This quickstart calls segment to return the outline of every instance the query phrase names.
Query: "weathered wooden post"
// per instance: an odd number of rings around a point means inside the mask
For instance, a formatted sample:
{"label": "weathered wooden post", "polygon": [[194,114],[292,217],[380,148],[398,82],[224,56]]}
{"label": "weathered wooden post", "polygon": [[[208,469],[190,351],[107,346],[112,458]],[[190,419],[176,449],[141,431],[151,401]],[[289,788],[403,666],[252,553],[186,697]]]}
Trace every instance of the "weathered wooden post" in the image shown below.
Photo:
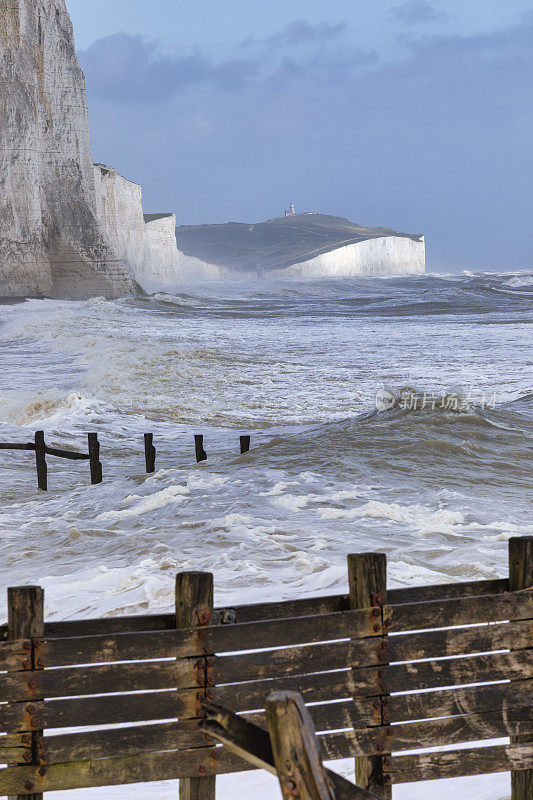
{"label": "weathered wooden post", "polygon": [[46,452],[46,448],[44,431],[35,431],[35,448],[36,464],[38,483],[38,488],[43,491],[47,491],[47,473]]}
{"label": "weathered wooden post", "polygon": [[[514,537],[509,540],[509,591],[517,591],[533,586],[533,537]],[[511,800],[531,800],[533,796],[533,769],[511,771]],[[511,737],[511,743],[518,743],[531,742],[533,747],[533,736],[528,735]]]}
{"label": "weathered wooden post", "polygon": [[241,436],[240,437],[240,451],[241,455],[244,454],[250,450],[250,445],[251,437],[248,435],[243,435]]}
{"label": "weathered wooden post", "polygon": [[[352,610],[386,605],[387,596],[386,585],[387,560],[385,554],[376,553],[348,554],[349,603]],[[357,785],[372,792],[384,800],[392,800],[392,787],[385,783],[384,776],[387,754],[355,758],[355,781]],[[381,723],[384,727],[389,724],[388,701],[388,688],[380,676],[379,692],[375,699],[381,706]],[[387,641],[385,636],[382,643],[380,664],[384,665],[388,664],[387,653]],[[381,618],[376,617],[376,625],[386,631],[382,610]],[[386,680],[386,665],[383,669]]]}
{"label": "weathered wooden post", "polygon": [[[44,636],[44,592],[41,587],[31,586],[8,588],[8,640],[31,640],[24,662],[20,666],[25,672],[42,668],[38,655],[38,640]],[[46,760],[43,746],[44,740],[42,730],[33,730],[28,736],[27,746],[23,756],[23,760],[17,765],[24,766],[32,765],[45,767]],[[12,796],[8,800],[42,800],[43,793],[32,793],[33,785],[30,780],[27,785],[28,794]],[[37,693],[34,698],[36,701],[44,699]],[[27,701],[21,701],[27,705],[25,710],[29,711]]]}
{"label": "weathered wooden post", "polygon": [[[202,626],[212,625],[213,613],[213,574],[204,572],[185,572],[177,574],[175,598],[176,628]],[[180,779],[179,800],[215,800],[216,782],[216,776]],[[203,687],[197,686],[202,695],[206,695],[208,686],[212,685],[212,667],[209,663],[210,659],[206,658],[204,672],[205,678]],[[200,714],[201,702],[201,697],[198,706]]]}
{"label": "weathered wooden post", "polygon": [[102,465],[100,461],[100,446],[97,433],[90,433],[88,436],[88,447],[90,467],[91,484],[98,484],[102,482]]}
{"label": "weathered wooden post", "polygon": [[273,756],[284,800],[335,800],[335,792],[331,781],[322,764],[318,743],[311,718],[300,695],[295,692],[271,692],[266,701],[265,708]]}
{"label": "weathered wooden post", "polygon": [[153,433],[145,433],[144,436],[145,454],[146,472],[151,473],[155,472],[155,468],[156,450],[153,444]]}
{"label": "weathered wooden post", "polygon": [[207,459],[207,455],[203,447],[203,439],[204,439],[203,435],[194,435],[195,443],[196,459],[197,463],[199,463]]}

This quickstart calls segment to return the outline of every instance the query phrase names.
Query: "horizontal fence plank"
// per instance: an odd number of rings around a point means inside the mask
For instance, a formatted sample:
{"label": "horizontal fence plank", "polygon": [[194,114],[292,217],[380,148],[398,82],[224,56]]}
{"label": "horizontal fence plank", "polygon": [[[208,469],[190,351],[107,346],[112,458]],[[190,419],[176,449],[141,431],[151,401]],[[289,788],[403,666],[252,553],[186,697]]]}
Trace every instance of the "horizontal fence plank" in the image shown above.
{"label": "horizontal fence plank", "polygon": [[[11,794],[31,791],[48,791],[136,783],[253,770],[253,766],[231,754],[224,748],[206,748],[120,757],[48,765],[44,768],[33,767],[11,767],[0,771],[0,793]],[[415,755],[387,757],[385,773],[389,782],[395,783],[529,768],[533,765],[533,753],[529,744],[473,748]],[[342,733],[321,738],[323,758],[341,758],[350,754],[344,749],[345,741]]]}
{"label": "horizontal fence plank", "polygon": [[[313,598],[304,598],[293,600],[216,608],[214,614],[218,622],[249,622],[270,619],[338,612],[350,609],[347,593]],[[50,638],[62,638],[72,636],[104,635],[142,631],[170,630],[175,628],[175,614],[132,615],[120,617],[65,620],[54,620],[45,623],[45,637]],[[399,604],[469,596],[495,594],[509,590],[509,578],[388,589],[388,598],[390,603]],[[0,638],[6,638],[7,626],[0,627]]]}
{"label": "horizontal fence plank", "polygon": [[[417,748],[459,743],[505,736],[530,734],[533,730],[533,714],[531,708],[515,708],[497,712],[388,726],[379,726],[336,733],[327,733],[319,735],[323,758],[335,759]],[[191,748],[211,747],[215,743],[199,729],[197,719],[99,731],[53,735],[44,739],[44,754],[47,764],[115,757]],[[22,741],[23,734],[0,738],[0,758],[4,761],[24,761],[24,753],[29,752],[31,745]]]}
{"label": "horizontal fence plank", "polygon": [[380,726],[332,734],[328,733],[322,735],[321,742],[335,742],[336,751],[331,744],[328,752],[332,758],[342,758],[350,756],[371,755],[461,743],[515,735],[527,734],[533,730],[533,712],[531,708],[518,707],[501,711],[397,724],[386,726]]}
{"label": "horizontal fence plank", "polygon": [[216,678],[217,684],[235,683],[317,672],[345,668],[351,665],[380,664],[381,637],[375,637],[355,642],[341,642],[291,647],[281,649],[216,657]]}
{"label": "horizontal fence plank", "polygon": [[344,594],[317,597],[301,598],[290,600],[254,604],[238,605],[214,610],[218,611],[221,619],[234,619],[236,623],[252,622],[273,619],[284,619],[299,616],[312,616],[318,614],[327,614],[349,610],[348,596]]}
{"label": "horizontal fence plank", "polygon": [[216,662],[217,683],[225,683],[257,680],[344,668],[350,666],[357,668],[376,666],[388,661],[407,661],[411,659],[437,658],[507,649],[512,646],[516,650],[533,647],[533,624],[529,622],[513,622],[477,626],[468,628],[395,635],[383,639],[379,637],[362,639],[358,641],[329,643],[217,657]]}
{"label": "horizontal fence plank", "polygon": [[31,735],[20,733],[15,735],[5,736],[0,736],[0,764],[5,763],[22,763],[32,759],[32,750]]}
{"label": "horizontal fence plank", "polygon": [[0,701],[31,701],[34,697],[41,698],[74,697],[84,695],[137,691],[192,688],[204,685],[204,671],[205,659],[182,659],[177,661],[121,663],[72,668],[46,669],[8,673],[3,678],[0,684]]}
{"label": "horizontal fence plank", "polygon": [[155,719],[170,719],[174,717],[194,717],[200,715],[199,704],[205,695],[201,689],[190,689],[177,692],[169,691],[150,693],[55,700],[47,701],[33,701],[29,703],[8,703],[0,705],[0,730],[7,733],[54,728],[73,727],[144,721]]}
{"label": "horizontal fence plank", "polygon": [[31,640],[16,640],[14,641],[5,641],[0,643],[0,670],[14,671],[26,669],[31,669]]}
{"label": "horizontal fence plank", "polygon": [[45,638],[61,638],[100,635],[111,635],[123,633],[131,633],[143,631],[173,630],[177,627],[175,614],[152,614],[150,615],[134,615],[119,617],[78,619],[61,621],[55,620],[45,623]]}
{"label": "horizontal fence plank", "polygon": [[388,666],[357,669],[353,671],[352,680],[354,692],[360,696],[368,696],[413,690],[418,690],[463,684],[469,684],[511,679],[518,679],[533,676],[533,648],[511,653],[501,653],[440,660],[425,661],[405,664],[395,664]]}
{"label": "horizontal fence plank", "polygon": [[387,590],[388,603],[398,604],[464,597],[498,594],[509,590],[509,578],[481,580],[422,586],[406,587]]}
{"label": "horizontal fence plank", "polygon": [[390,614],[389,633],[420,629],[443,628],[461,625],[533,618],[533,590],[532,589],[501,594],[412,603],[389,606]]}
{"label": "horizontal fence plank", "polygon": [[92,636],[44,640],[38,648],[40,658],[45,667],[52,667],[94,663],[176,657],[180,658],[200,656],[210,653],[238,651],[322,641],[345,637],[358,638],[382,635],[381,609],[375,608],[288,619],[153,632],[118,634],[114,636]]}
{"label": "horizontal fence plank", "polygon": [[354,686],[350,669],[340,672],[327,672],[308,675],[293,676],[249,683],[215,686],[213,690],[213,696],[216,703],[229,708],[235,713],[249,710],[262,709],[267,695],[272,691],[296,691],[300,693],[306,703],[323,702],[351,697],[354,693]]}
{"label": "horizontal fence plank", "polygon": [[71,761],[92,760],[97,758],[126,756],[151,752],[168,751],[195,747],[214,746],[215,742],[199,730],[197,719],[131,726],[124,728],[115,728],[99,731],[88,731],[81,733],[55,734],[44,739],[47,763],[59,763]]}
{"label": "horizontal fence plank", "polygon": [[[523,680],[510,684],[496,684],[459,689],[392,696],[381,700],[373,697],[349,699],[354,689],[350,671],[289,678],[276,683],[276,688],[298,689],[307,703],[322,703],[309,707],[319,731],[346,727],[363,728],[381,724],[382,702],[389,721],[396,722],[456,715],[473,714],[504,709],[533,706],[532,680]],[[41,729],[133,722],[145,722],[155,719],[169,719],[175,717],[194,717],[200,714],[198,703],[205,694],[199,689],[177,691],[56,700],[46,702],[10,703],[0,706],[0,729],[8,733]],[[268,689],[262,682],[237,686],[215,687],[214,698],[239,712],[263,708]],[[343,702],[328,702],[343,697]]]}
{"label": "horizontal fence plank", "polygon": [[390,767],[390,772],[386,771],[384,775],[388,783],[398,783],[436,779],[528,769],[533,767],[533,748],[528,743],[485,747],[393,757],[386,760]]}
{"label": "horizontal fence plank", "polygon": [[[533,679],[509,684],[500,684],[467,688],[447,691],[441,690],[380,698],[360,698],[356,701],[350,700],[307,706],[317,731],[322,731],[349,728],[356,729],[381,725],[381,704],[383,704],[383,714],[391,723],[420,721],[433,718],[459,716],[533,706]],[[245,718],[260,725],[265,725],[263,712],[255,711],[244,714]]]}
{"label": "horizontal fence plank", "polygon": [[[267,619],[341,611],[349,609],[349,598],[348,594],[326,596],[283,601],[275,603],[268,603],[234,606],[226,610],[239,622],[255,621],[263,619]],[[509,582],[508,578],[399,588],[387,590],[388,603],[406,603],[480,595],[497,594],[509,590]],[[225,609],[217,609],[223,618]]]}
{"label": "horizontal fence plank", "polygon": [[479,713],[520,706],[533,707],[533,679],[525,679],[511,683],[493,684],[449,690],[438,690],[418,693],[394,695],[382,701],[388,705],[389,721],[394,722],[427,719],[427,718]]}
{"label": "horizontal fence plank", "polygon": [[150,754],[48,765],[44,767],[32,766],[18,766],[0,770],[0,795],[27,795],[29,791],[33,793],[148,782],[189,777],[196,777],[242,771],[252,769],[249,764],[221,747],[216,747]]}
{"label": "horizontal fence plank", "polygon": [[[307,706],[317,732],[350,729],[368,728],[382,725],[381,703],[377,699],[367,698],[355,700],[347,700]],[[245,719],[255,724],[265,728],[267,727],[264,711],[254,711],[241,714]]]}
{"label": "horizontal fence plank", "polygon": [[492,650],[517,649],[529,648],[533,646],[533,621],[516,621],[507,623],[484,624],[465,628],[401,634],[388,637],[386,644],[389,661],[407,661],[487,652]]}

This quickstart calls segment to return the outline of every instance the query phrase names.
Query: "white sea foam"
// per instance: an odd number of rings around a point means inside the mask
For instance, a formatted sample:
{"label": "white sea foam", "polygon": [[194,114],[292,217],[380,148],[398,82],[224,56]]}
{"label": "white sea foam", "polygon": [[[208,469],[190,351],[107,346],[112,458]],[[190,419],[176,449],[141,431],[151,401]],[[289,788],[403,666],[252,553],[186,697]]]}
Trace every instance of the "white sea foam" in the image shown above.
{"label": "white sea foam", "polygon": [[125,502],[131,502],[134,500],[140,500],[134,507],[120,510],[112,510],[101,513],[96,517],[96,521],[116,520],[139,515],[162,508],[168,505],[182,502],[189,493],[187,488],[180,486],[171,486],[167,488],[148,496],[142,498],[137,495],[130,495],[125,498]]}

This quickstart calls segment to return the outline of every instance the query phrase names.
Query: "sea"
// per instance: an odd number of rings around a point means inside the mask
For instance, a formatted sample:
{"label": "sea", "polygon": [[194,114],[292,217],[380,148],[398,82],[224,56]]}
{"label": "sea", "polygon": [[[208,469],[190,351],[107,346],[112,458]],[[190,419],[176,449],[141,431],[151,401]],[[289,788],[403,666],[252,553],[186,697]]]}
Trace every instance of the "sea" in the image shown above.
{"label": "sea", "polygon": [[[176,571],[205,570],[214,572],[216,604],[260,602],[343,592],[347,590],[347,553],[374,551],[387,553],[389,587],[505,577],[509,538],[533,533],[530,496],[533,407],[531,332],[533,273],[504,271],[400,277],[189,285],[144,297],[73,302],[35,299],[0,306],[0,441],[30,442],[36,430],[44,430],[49,446],[86,451],[88,432],[98,433],[104,481],[92,487],[87,462],[48,457],[48,493],[38,491],[33,453],[0,450],[0,619],[6,619],[6,587],[29,583],[44,586],[48,620],[172,611]],[[448,797],[505,800],[511,795],[508,774],[401,785],[394,790],[394,800]],[[157,784],[50,794],[50,799],[171,798],[177,797],[176,781]],[[242,800],[254,791],[275,799],[281,797],[274,778],[256,772],[219,778],[219,800]],[[155,474],[145,473],[143,434],[152,432],[157,453]],[[194,438],[202,433],[207,460],[196,464]],[[239,436],[250,435],[250,452],[240,455]],[[349,776],[354,761],[334,765]]]}

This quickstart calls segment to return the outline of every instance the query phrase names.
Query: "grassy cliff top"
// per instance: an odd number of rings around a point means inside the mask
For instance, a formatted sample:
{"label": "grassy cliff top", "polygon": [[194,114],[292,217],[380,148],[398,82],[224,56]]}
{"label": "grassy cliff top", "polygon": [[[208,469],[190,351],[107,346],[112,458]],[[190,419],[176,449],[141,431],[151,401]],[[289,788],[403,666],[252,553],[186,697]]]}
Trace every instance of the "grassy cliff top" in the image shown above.
{"label": "grassy cliff top", "polygon": [[388,228],[365,227],[343,218],[315,213],[303,213],[291,216],[278,218],[255,224],[233,223],[177,227],[176,232],[179,249],[186,254],[214,264],[237,270],[256,269],[281,269],[346,245],[368,239],[389,236],[400,236],[419,241],[420,235],[400,233]]}

